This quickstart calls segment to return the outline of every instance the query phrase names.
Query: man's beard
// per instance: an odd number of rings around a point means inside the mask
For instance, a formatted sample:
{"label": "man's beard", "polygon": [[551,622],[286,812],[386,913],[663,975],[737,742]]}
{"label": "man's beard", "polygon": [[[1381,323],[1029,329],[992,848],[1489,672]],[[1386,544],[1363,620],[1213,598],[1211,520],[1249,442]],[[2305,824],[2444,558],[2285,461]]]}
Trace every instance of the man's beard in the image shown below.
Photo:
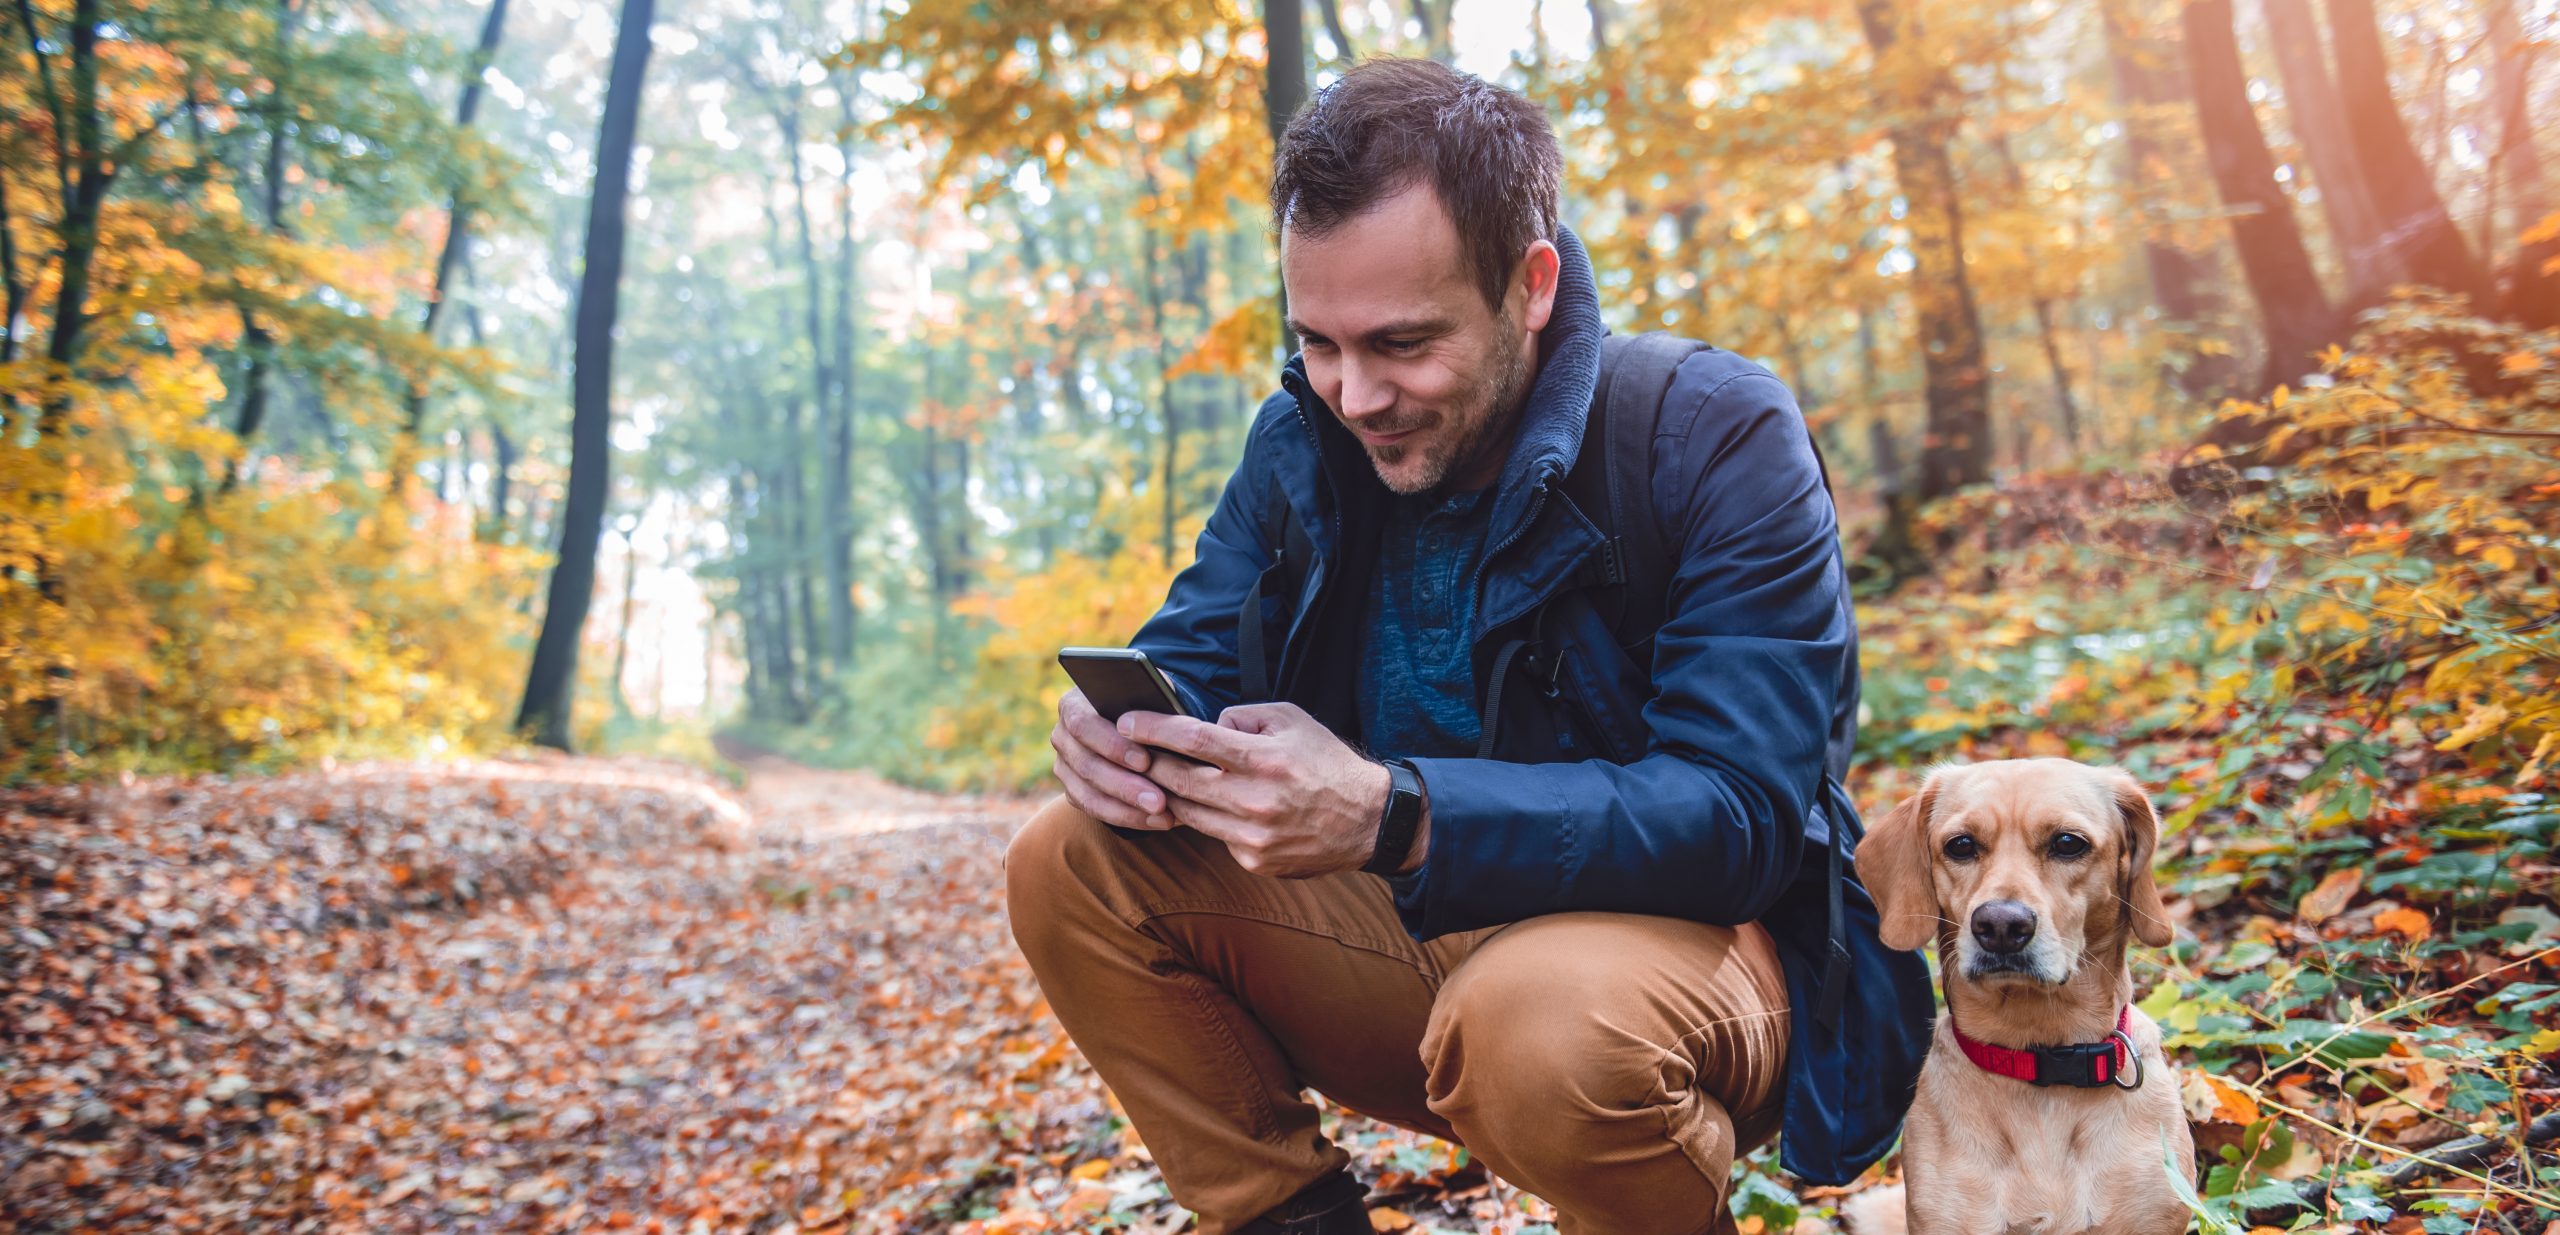
{"label": "man's beard", "polygon": [[1424,458],[1422,473],[1408,488],[1387,480],[1382,466],[1399,462],[1412,447],[1398,445],[1372,449],[1373,465],[1380,465],[1380,477],[1394,491],[1407,497],[1441,490],[1453,477],[1473,477],[1492,456],[1506,454],[1534,375],[1531,350],[1523,343],[1522,332],[1507,322],[1498,330],[1499,349],[1478,379],[1468,387],[1459,406],[1467,411],[1482,409],[1454,440]]}

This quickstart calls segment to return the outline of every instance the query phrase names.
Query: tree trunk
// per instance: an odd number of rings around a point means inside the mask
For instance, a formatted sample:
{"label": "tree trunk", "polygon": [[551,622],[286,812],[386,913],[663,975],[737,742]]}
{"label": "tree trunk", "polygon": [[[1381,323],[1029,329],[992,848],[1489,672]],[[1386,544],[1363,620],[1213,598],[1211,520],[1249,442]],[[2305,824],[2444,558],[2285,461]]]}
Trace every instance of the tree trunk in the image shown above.
{"label": "tree trunk", "polygon": [[[801,143],[797,96],[776,107],[787,149],[796,216],[798,249],[805,274],[804,323],[812,358],[811,384],[813,413],[821,425],[830,426],[837,418],[836,379],[821,310],[823,272],[816,256]],[[837,594],[838,574],[834,555],[840,487],[833,483],[834,461],[841,448],[838,431],[828,431],[829,452],[822,483],[827,488],[819,514],[819,535],[803,539],[803,547],[820,549],[825,587],[829,593],[827,633],[823,637],[817,623],[814,603],[804,603],[810,668],[817,677],[844,666],[831,650],[835,647],[834,629],[845,624],[840,612],[849,600],[849,593]],[[813,587],[802,570],[804,602],[814,602]],[[795,480],[803,473],[795,464]]]}
{"label": "tree trunk", "polygon": [[2327,0],[2345,116],[2382,223],[2385,240],[2413,278],[2471,298],[2475,307],[2490,304],[2488,282],[2438,195],[2428,167],[2418,155],[2391,95],[2388,63],[2371,0]]}
{"label": "tree trunk", "polygon": [[2324,62],[2320,32],[2307,0],[2262,0],[2262,8],[2283,81],[2286,113],[2308,156],[2324,215],[2339,250],[2347,281],[2345,304],[2349,312],[2381,302],[2391,284],[2406,277],[2406,271],[2385,242],[2380,217],[2369,196],[2369,183],[2345,120],[2344,104]]}
{"label": "tree trunk", "polygon": [[1343,25],[1338,0],[1315,0],[1328,35],[1334,46],[1334,61],[1346,67],[1357,62],[1357,53]]}
{"label": "tree trunk", "polygon": [[597,549],[609,486],[613,332],[625,246],[625,214],[654,0],[624,0],[599,132],[595,178],[588,215],[585,261],[574,331],[572,455],[567,506],[560,521],[559,553],[550,580],[544,616],[516,726],[538,743],[565,751],[571,749],[570,717],[580,637],[594,589]]}
{"label": "tree trunk", "polygon": [[[1266,121],[1276,149],[1288,123],[1308,99],[1308,81],[1305,66],[1303,8],[1299,0],[1263,0],[1265,33],[1268,50],[1264,88]],[[1282,283],[1275,298],[1284,344],[1288,338],[1286,284]]]}
{"label": "tree trunk", "polygon": [[2170,226],[2154,195],[2182,179],[2155,127],[2158,114],[2174,109],[2183,114],[2191,92],[2172,82],[2174,57],[2158,40],[2140,37],[2118,3],[2105,4],[2100,18],[2119,99],[2126,112],[2126,173],[2143,225],[2143,253],[2150,286],[2170,332],[2194,341],[2191,350],[2166,366],[2177,389],[2192,398],[2213,398],[2233,385],[2233,358],[2228,350],[2203,347],[2207,316],[2206,274],[2196,256],[2164,237]]}
{"label": "tree trunk", "polygon": [[857,443],[856,416],[860,249],[855,215],[852,135],[856,120],[852,98],[853,79],[849,78],[839,88],[840,120],[838,148],[841,162],[842,230],[836,285],[836,400],[832,418],[834,431],[827,478],[828,575],[830,596],[830,654],[840,673],[849,672],[854,663],[859,617],[854,575],[854,550],[857,530],[852,500],[853,473]]}
{"label": "tree trunk", "polygon": [[[2034,285],[2032,270],[2028,277],[2031,307],[2042,352],[2046,359],[2066,442],[2076,450],[2081,440],[2081,417],[2071,378],[2058,342],[2053,301],[2042,288]],[[2027,184],[2005,133],[1993,133],[1991,145],[2002,167],[2006,184],[2018,209],[2027,208]],[[2022,471],[2027,467],[2026,433],[2016,434],[2020,443],[2019,466]]]}
{"label": "tree trunk", "polygon": [[[465,190],[458,185],[450,192],[447,229],[436,264],[433,286],[421,314],[420,333],[431,345],[436,340],[441,314],[458,262],[467,245],[471,203]],[[501,39],[508,0],[491,0],[459,99],[456,131],[467,131],[473,126],[487,73]],[[426,412],[427,386],[422,377],[412,377],[405,395],[403,429],[407,438],[417,438]],[[394,484],[402,483],[395,473]]]}
{"label": "tree trunk", "polygon": [[2492,97],[2494,117],[2500,135],[2492,170],[2492,188],[2512,186],[2516,231],[2529,229],[2553,210],[2548,187],[2534,137],[2530,109],[2530,77],[2540,45],[2526,40],[2511,0],[2488,0],[2487,23],[2494,60]]}
{"label": "tree trunk", "polygon": [[506,544],[509,527],[508,505],[516,454],[514,442],[503,426],[493,417],[488,423],[493,449],[493,470],[490,500],[482,537],[484,543],[499,545]]}
{"label": "tree trunk", "polygon": [[[1162,563],[1170,568],[1175,558],[1175,526],[1178,514],[1177,473],[1180,421],[1172,396],[1173,383],[1169,375],[1174,360],[1170,343],[1156,232],[1142,222],[1138,226],[1138,239],[1143,251],[1143,271],[1151,331],[1154,335],[1157,364],[1157,397],[1160,407],[1162,425],[1159,485],[1160,493],[1159,548]],[[1152,159],[1141,155],[1143,180],[1150,197],[1159,191]]]}
{"label": "tree trunk", "polygon": [[2182,25],[2202,136],[2220,196],[2232,213],[2231,227],[2252,295],[2261,311],[2266,337],[2266,361],[2259,387],[2267,390],[2306,371],[2313,353],[2334,339],[2341,324],[2325,296],[2301,239],[2290,204],[2274,178],[2274,165],[2246,93],[2247,84],[2233,30],[2231,0],[2189,0],[2182,11]]}
{"label": "tree trunk", "polygon": [[1924,366],[1928,424],[1914,497],[1923,504],[1989,479],[1993,447],[1984,346],[1979,313],[1964,267],[1963,213],[1948,145],[1954,135],[1953,86],[1941,69],[1891,64],[1907,35],[1895,0],[1860,0],[1857,13],[1876,62],[1874,75],[1889,104],[1892,157],[1912,239],[1914,299],[1918,314],[1918,342]]}
{"label": "tree trunk", "polygon": [[624,543],[623,579],[615,642],[615,652],[611,677],[612,699],[618,711],[625,715],[634,714],[624,687],[627,666],[639,564],[636,555],[635,528],[621,532]]}
{"label": "tree trunk", "polygon": [[[276,71],[267,100],[268,141],[263,162],[262,204],[266,229],[272,234],[287,235],[291,232],[283,218],[283,195],[291,108],[288,102],[290,50],[297,23],[292,0],[277,0],[275,16]],[[225,494],[234,491],[241,477],[249,446],[262,426],[269,405],[268,384],[274,341],[245,304],[240,310],[247,361],[241,400],[233,428],[237,452],[228,459],[219,491]]]}
{"label": "tree trunk", "polygon": [[1429,58],[1444,64],[1454,63],[1454,47],[1451,29],[1455,0],[1411,0],[1411,9],[1421,30]]}

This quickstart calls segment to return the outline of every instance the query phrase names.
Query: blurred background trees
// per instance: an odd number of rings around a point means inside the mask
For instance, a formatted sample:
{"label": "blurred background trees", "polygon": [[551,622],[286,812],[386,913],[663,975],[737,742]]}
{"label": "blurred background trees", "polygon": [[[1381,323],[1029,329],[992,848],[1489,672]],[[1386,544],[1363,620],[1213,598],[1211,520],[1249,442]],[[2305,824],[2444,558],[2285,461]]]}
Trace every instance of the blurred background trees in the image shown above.
{"label": "blurred background trees", "polygon": [[[2541,330],[2560,323],[2559,232],[2537,138],[2553,88],[2539,66],[2548,14],[2504,0],[1411,0],[720,0],[387,5],[378,0],[20,0],[0,54],[0,256],[8,307],[0,370],[0,765],[13,777],[486,744],[515,730],[565,745],[729,726],[765,744],[921,779],[1027,783],[1040,775],[1056,644],[1124,639],[1181,564],[1284,352],[1263,190],[1275,126],[1360,55],[1433,55],[1518,86],[1551,107],[1569,156],[1568,220],[1592,245],[1613,325],[1680,330],[1760,359],[1792,384],[1826,444],[1860,585],[1878,599],[2001,577],[1967,557],[1983,500],[2076,474],[2168,472],[2191,513],[2359,448],[2362,421],[2335,402],[2362,329],[2396,349],[2367,371],[2422,382],[2407,401],[2483,450],[2542,450]],[[2504,567],[2456,581],[2528,621],[2553,603],[2548,536],[2510,536]],[[628,201],[611,213],[616,99],[629,102]],[[2439,500],[2527,506],[2550,497],[2429,457],[2504,482]],[[608,212],[628,227],[615,272],[594,230]],[[649,63],[626,90],[614,50]]]}

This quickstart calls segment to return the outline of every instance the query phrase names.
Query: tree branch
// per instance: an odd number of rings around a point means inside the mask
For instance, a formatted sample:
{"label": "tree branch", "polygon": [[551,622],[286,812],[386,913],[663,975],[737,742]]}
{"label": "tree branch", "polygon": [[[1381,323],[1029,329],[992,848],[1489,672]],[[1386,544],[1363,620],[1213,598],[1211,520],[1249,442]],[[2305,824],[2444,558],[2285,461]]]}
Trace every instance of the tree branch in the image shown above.
{"label": "tree branch", "polygon": [[[2510,1149],[2511,1128],[2506,1136],[2470,1136],[2443,1143],[2422,1154],[2415,1154],[2375,1174],[2375,1190],[2379,1192],[2397,1189],[2442,1171],[2467,1171],[2480,1166]],[[2528,1149],[2560,1141],[2560,1112],[2551,1112],[2534,1119],[2523,1131],[2523,1146]],[[2297,1189],[2305,1206],[2317,1212],[2323,1208],[2332,1183],[2327,1179],[2316,1179],[2303,1182]]]}
{"label": "tree branch", "polygon": [[49,58],[41,49],[41,40],[31,0],[16,0],[16,10],[29,41],[30,51],[36,61],[41,88],[53,123],[53,139],[56,169],[64,205],[67,211],[72,201],[72,188],[68,147],[67,123]]}

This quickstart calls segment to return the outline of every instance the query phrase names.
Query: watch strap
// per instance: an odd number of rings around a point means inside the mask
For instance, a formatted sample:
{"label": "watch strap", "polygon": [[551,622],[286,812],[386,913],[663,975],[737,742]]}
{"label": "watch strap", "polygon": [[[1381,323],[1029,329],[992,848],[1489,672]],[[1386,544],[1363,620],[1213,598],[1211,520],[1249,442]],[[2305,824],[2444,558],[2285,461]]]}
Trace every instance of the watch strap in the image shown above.
{"label": "watch strap", "polygon": [[1375,847],[1363,870],[1384,876],[1396,875],[1408,856],[1420,824],[1424,801],[1419,774],[1407,760],[1393,759],[1384,762],[1390,774],[1390,790],[1381,813]]}

